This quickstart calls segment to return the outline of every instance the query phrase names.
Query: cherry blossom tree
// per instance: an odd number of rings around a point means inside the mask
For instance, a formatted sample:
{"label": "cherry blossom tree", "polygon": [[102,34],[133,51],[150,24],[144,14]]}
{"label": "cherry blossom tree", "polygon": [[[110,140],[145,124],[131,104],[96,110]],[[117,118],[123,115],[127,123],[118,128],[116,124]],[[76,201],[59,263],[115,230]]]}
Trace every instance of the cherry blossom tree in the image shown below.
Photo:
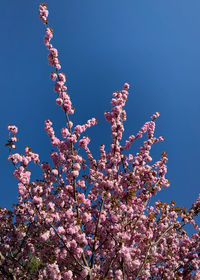
{"label": "cherry blossom tree", "polygon": [[[46,28],[44,43],[47,48],[49,65],[53,66],[55,70],[49,75],[54,84],[54,90],[57,95],[56,103],[63,110],[66,120],[66,126],[62,128],[60,138],[55,135],[51,120],[45,120],[45,129],[54,148],[50,155],[50,162],[40,162],[39,155],[33,152],[30,147],[26,147],[23,155],[15,152],[18,128],[14,125],[8,125],[9,139],[7,145],[9,149],[9,155],[8,160],[12,162],[14,169],[13,175],[18,181],[18,201],[14,208],[13,212],[5,208],[0,208],[1,225],[0,230],[0,279],[44,279],[65,280],[76,279],[97,280],[160,279],[195,280],[200,279],[200,229],[194,220],[200,210],[200,196],[188,211],[183,207],[177,207],[174,201],[169,204],[157,200],[154,204],[151,200],[164,188],[169,187],[170,183],[166,177],[167,167],[167,154],[163,152],[159,161],[153,162],[150,152],[153,144],[164,140],[164,137],[154,137],[155,122],[159,115],[158,111],[153,115],[150,121],[146,122],[136,135],[130,135],[127,140],[122,141],[126,116],[125,106],[128,96],[129,83],[125,83],[122,90],[114,92],[111,101],[111,110],[105,112],[105,120],[110,123],[112,139],[110,147],[106,149],[104,144],[99,147],[99,159],[94,158],[89,148],[90,138],[84,134],[87,129],[97,124],[97,120],[93,118],[82,124],[74,125],[69,117],[75,112],[67,89],[65,74],[60,71],[61,67],[58,57],[58,51],[50,42],[53,36],[53,30],[48,23],[48,10],[46,4],[42,3],[39,8],[39,15]],[[38,165],[42,173],[42,180],[31,181],[31,172],[28,168],[30,161]],[[140,137],[145,139],[138,152],[134,155],[131,151],[132,144]],[[190,223],[194,229],[194,233],[190,237],[184,227]]]}

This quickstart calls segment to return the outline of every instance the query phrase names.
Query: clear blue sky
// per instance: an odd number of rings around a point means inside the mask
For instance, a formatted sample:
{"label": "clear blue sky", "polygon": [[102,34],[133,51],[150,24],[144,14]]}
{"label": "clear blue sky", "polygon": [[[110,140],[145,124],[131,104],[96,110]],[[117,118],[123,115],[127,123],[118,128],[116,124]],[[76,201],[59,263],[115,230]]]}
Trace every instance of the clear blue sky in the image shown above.
{"label": "clear blue sky", "polygon": [[[162,192],[159,197],[164,201],[176,200],[177,204],[189,207],[198,196],[199,188],[200,128],[199,124],[200,116],[200,1],[176,0],[74,0],[47,0],[47,4],[50,12],[49,21],[54,30],[53,45],[58,48],[63,72],[67,74],[67,82],[76,113],[73,119],[74,123],[85,123],[88,118],[95,117],[99,120],[98,125],[87,132],[93,143],[90,148],[96,153],[100,144],[104,143],[108,144],[110,140],[108,124],[104,121],[104,111],[110,108],[110,98],[114,90],[120,90],[126,81],[131,84],[129,100],[126,107],[128,116],[126,124],[126,135],[135,134],[154,112],[159,111],[161,115],[157,122],[156,136],[163,135],[167,141],[153,146],[153,157],[158,160],[162,151],[166,151],[169,157],[168,168],[168,178],[172,182],[170,188]],[[17,200],[17,180],[12,177],[13,167],[7,160],[8,152],[4,145],[7,140],[7,125],[14,122],[19,128],[19,138],[18,151],[23,152],[25,145],[31,146],[33,151],[39,153],[41,161],[48,161],[51,145],[44,129],[44,121],[49,118],[55,125],[58,136],[61,127],[66,123],[63,113],[55,103],[56,96],[53,90],[53,83],[49,79],[49,75],[52,69],[47,64],[47,51],[43,44],[43,39],[45,28],[38,16],[39,1],[15,0],[1,0],[0,18],[1,38],[0,50],[1,56],[1,66],[0,139],[1,154],[0,158],[1,174],[1,187],[0,206],[10,208]],[[41,175],[34,167],[33,179]],[[134,145],[132,151],[136,152],[138,145]]]}

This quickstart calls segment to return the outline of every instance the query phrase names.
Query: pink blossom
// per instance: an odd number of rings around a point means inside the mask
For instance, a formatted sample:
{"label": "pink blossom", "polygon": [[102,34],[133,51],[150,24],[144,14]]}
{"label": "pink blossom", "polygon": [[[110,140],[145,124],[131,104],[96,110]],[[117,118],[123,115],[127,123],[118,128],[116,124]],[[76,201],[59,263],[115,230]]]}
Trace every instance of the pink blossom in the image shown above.
{"label": "pink blossom", "polygon": [[48,269],[51,279],[54,280],[61,280],[61,278],[62,278],[60,273],[59,266],[55,263],[51,264],[48,265]]}
{"label": "pink blossom", "polygon": [[42,3],[39,7],[39,12],[40,18],[43,22],[43,23],[47,24],[47,18],[49,13],[47,7],[45,3]]}
{"label": "pink blossom", "polygon": [[11,161],[15,164],[22,161],[23,158],[20,154],[16,153],[11,155],[8,157],[8,160],[13,160]]}
{"label": "pink blossom", "polygon": [[71,235],[75,233],[75,229],[71,228],[69,228],[66,230],[68,234],[72,234]]}
{"label": "pink blossom", "polygon": [[136,269],[138,269],[139,268],[141,264],[139,260],[135,259],[137,260],[132,261],[132,266]]}
{"label": "pink blossom", "polygon": [[[89,213],[84,213],[83,216],[83,222],[86,223],[90,221],[91,221],[92,217],[90,213],[88,214]],[[102,218],[102,217],[101,216],[101,218]]]}
{"label": "pink blossom", "polygon": [[58,81],[55,83],[54,90],[54,91],[59,93],[60,92],[62,91],[62,88],[64,84],[62,81]]}
{"label": "pink blossom", "polygon": [[161,113],[157,112],[153,114],[152,119],[153,121],[161,115],[159,114]]}
{"label": "pink blossom", "polygon": [[76,143],[77,141],[77,136],[75,134],[71,134],[73,135],[68,136],[68,140],[73,143]]}
{"label": "pink blossom", "polygon": [[52,169],[51,172],[53,175],[57,176],[58,174],[58,170],[56,169]]}
{"label": "pink blossom", "polygon": [[53,146],[58,146],[60,144],[60,140],[56,137],[54,135],[51,139],[51,142]]}
{"label": "pink blossom", "polygon": [[53,35],[52,29],[48,28],[46,30],[46,34],[49,39],[50,39],[54,36]]}
{"label": "pink blossom", "polygon": [[60,234],[65,234],[65,230],[61,225],[59,228],[58,226],[57,232]]}
{"label": "pink blossom", "polygon": [[60,81],[61,81],[65,83],[66,81],[66,77],[64,73],[59,73],[58,76]]}
{"label": "pink blossom", "polygon": [[57,73],[56,72],[52,72],[50,76],[50,79],[54,81],[57,79]]}
{"label": "pink blossom", "polygon": [[69,131],[66,127],[61,129],[61,134],[63,138],[65,138],[70,135],[70,132]]}
{"label": "pink blossom", "polygon": [[77,125],[74,129],[76,134],[80,134],[84,131],[83,126],[79,125]]}
{"label": "pink blossom", "polygon": [[33,199],[33,203],[40,204],[42,203],[42,198],[37,196],[34,196]]}
{"label": "pink blossom", "polygon": [[14,125],[8,125],[8,130],[14,134],[16,134],[18,132],[18,128]]}
{"label": "pink blossom", "polygon": [[24,184],[20,183],[18,185],[18,192],[19,192],[21,196],[25,196],[27,193],[28,192]]}
{"label": "pink blossom", "polygon": [[89,137],[83,137],[79,142],[79,147],[86,148],[90,141]]}
{"label": "pink blossom", "polygon": [[71,128],[73,127],[73,122],[71,121],[68,122],[68,127]]}
{"label": "pink blossom", "polygon": [[64,273],[64,280],[72,280],[73,278],[72,279],[73,275],[73,274],[71,270],[68,270],[68,271]]}
{"label": "pink blossom", "polygon": [[56,69],[59,70],[61,69],[61,65],[58,63],[56,64],[55,65]]}
{"label": "pink blossom", "polygon": [[130,88],[130,85],[127,83],[124,84],[124,89],[127,90]]}
{"label": "pink blossom", "polygon": [[74,170],[70,173],[75,177],[78,177],[79,175],[79,171],[78,170]]}
{"label": "pink blossom", "polygon": [[48,205],[48,209],[52,211],[56,210],[55,209],[55,204],[53,202],[49,202]]}
{"label": "pink blossom", "polygon": [[48,240],[50,236],[50,232],[49,231],[45,231],[44,233],[39,236],[45,241]]}
{"label": "pink blossom", "polygon": [[27,157],[23,156],[23,163],[26,167],[31,160],[30,157]]}
{"label": "pink blossom", "polygon": [[88,268],[86,268],[81,271],[81,276],[84,278],[88,275],[89,271],[88,272]]}
{"label": "pink blossom", "polygon": [[51,48],[50,51],[53,56],[56,57],[58,56],[58,52],[56,48]]}

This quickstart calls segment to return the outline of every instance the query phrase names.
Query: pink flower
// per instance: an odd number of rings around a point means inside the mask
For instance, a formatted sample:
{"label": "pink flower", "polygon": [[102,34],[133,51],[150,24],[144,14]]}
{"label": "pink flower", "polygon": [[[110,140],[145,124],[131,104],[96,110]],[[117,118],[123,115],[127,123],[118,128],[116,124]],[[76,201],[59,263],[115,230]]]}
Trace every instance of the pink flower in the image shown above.
{"label": "pink flower", "polygon": [[90,138],[88,137],[83,137],[79,142],[79,147],[86,148],[90,141]]}
{"label": "pink flower", "polygon": [[74,166],[75,171],[76,170],[80,170],[81,168],[80,164],[79,163],[75,163]]}
{"label": "pink flower", "polygon": [[55,263],[51,264],[48,264],[48,269],[50,276],[52,280],[61,280],[62,277],[61,276],[59,266]]}
{"label": "pink flower", "polygon": [[52,29],[48,28],[47,27],[46,32],[47,38],[50,39],[54,36],[53,35]]}
{"label": "pink flower", "polygon": [[50,211],[54,211],[55,209],[55,204],[53,202],[49,202],[48,204],[48,208]]}
{"label": "pink flower", "polygon": [[68,228],[67,231],[67,233],[72,235],[73,234],[75,233],[75,229],[73,228]]}
{"label": "pink flower", "polygon": [[22,197],[23,196],[26,195],[28,191],[27,190],[25,186],[23,185],[25,184],[19,183],[18,186],[18,191]]}
{"label": "pink flower", "polygon": [[83,131],[83,127],[81,125],[77,125],[74,129],[76,134],[81,134]]}
{"label": "pink flower", "polygon": [[81,273],[80,273],[83,278],[85,278],[88,274],[89,273],[88,268],[86,268],[82,270]]}
{"label": "pink flower", "polygon": [[50,232],[49,231],[45,231],[44,233],[40,235],[41,239],[43,239],[45,242],[48,238],[49,240]]}
{"label": "pink flower", "polygon": [[57,176],[58,174],[58,170],[56,169],[52,169],[51,172],[53,175]]}
{"label": "pink flower", "polygon": [[63,104],[63,100],[60,98],[58,98],[56,99],[56,103],[58,106],[62,106]]}
{"label": "pink flower", "polygon": [[118,269],[118,271],[117,269],[115,273],[116,279],[117,280],[121,280],[123,275],[122,271]]}
{"label": "pink flower", "polygon": [[92,220],[92,217],[90,213],[84,213],[83,216],[83,222],[86,223]]}
{"label": "pink flower", "polygon": [[60,81],[61,81],[65,83],[66,81],[66,77],[64,73],[59,73],[58,76]]}
{"label": "pink flower", "polygon": [[42,198],[37,196],[34,196],[33,199],[33,203],[37,204],[41,204],[42,202]]}
{"label": "pink flower", "polygon": [[57,70],[60,70],[61,69],[61,65],[60,64],[56,64],[55,66]]}
{"label": "pink flower", "polygon": [[75,134],[71,134],[73,135],[68,136],[68,140],[72,142],[72,143],[76,143],[77,141],[77,136]]}
{"label": "pink flower", "polygon": [[23,155],[23,163],[26,167],[28,164],[31,160],[30,161],[29,157],[24,157]]}
{"label": "pink flower", "polygon": [[58,52],[56,48],[51,48],[50,51],[53,56],[56,57],[58,56]]}
{"label": "pink flower", "polygon": [[43,23],[47,24],[47,18],[49,13],[47,7],[45,3],[42,3],[39,7],[39,12],[40,18],[43,22]]}
{"label": "pink flower", "polygon": [[135,259],[137,260],[132,261],[132,263],[131,263],[134,268],[137,269],[139,268],[141,264],[139,260]]}
{"label": "pink flower", "polygon": [[74,240],[73,240],[69,242],[69,245],[70,249],[74,249],[77,248],[77,242]]}
{"label": "pink flower", "polygon": [[57,230],[58,234],[62,234],[60,235],[65,234],[65,230],[61,225],[60,228],[59,226]]}
{"label": "pink flower", "polygon": [[16,153],[11,155],[8,157],[8,160],[13,160],[11,161],[15,164],[22,161],[23,158],[20,154]]}
{"label": "pink flower", "polygon": [[130,85],[127,83],[124,84],[124,89],[126,90],[130,88]]}
{"label": "pink flower", "polygon": [[152,119],[153,121],[161,115],[159,114],[161,113],[157,112],[153,114]]}
{"label": "pink flower", "polygon": [[53,146],[58,146],[60,144],[60,140],[56,137],[54,135],[51,139],[51,142]]}
{"label": "pink flower", "polygon": [[69,134],[70,136],[70,132],[69,131],[66,127],[61,129],[61,134],[63,138],[66,138]]}
{"label": "pink flower", "polygon": [[8,130],[12,132],[14,134],[16,134],[18,132],[18,128],[14,125],[8,125]]}
{"label": "pink flower", "polygon": [[72,176],[77,177],[79,176],[79,171],[78,170],[74,170],[72,171],[71,172]]}
{"label": "pink flower", "polygon": [[57,81],[55,84],[54,89],[54,91],[59,93],[60,92],[62,91],[62,86],[65,84],[61,81]]}
{"label": "pink flower", "polygon": [[68,271],[64,273],[64,280],[72,280],[73,278],[72,279],[73,275],[73,274],[71,270],[68,270]]}
{"label": "pink flower", "polygon": [[73,122],[71,121],[68,122],[68,127],[71,128],[73,127]]}
{"label": "pink flower", "polygon": [[50,76],[50,79],[54,81],[57,79],[57,74],[54,72],[52,72]]}
{"label": "pink flower", "polygon": [[89,120],[88,121],[87,123],[89,127],[93,126],[97,123],[97,119],[93,118]]}

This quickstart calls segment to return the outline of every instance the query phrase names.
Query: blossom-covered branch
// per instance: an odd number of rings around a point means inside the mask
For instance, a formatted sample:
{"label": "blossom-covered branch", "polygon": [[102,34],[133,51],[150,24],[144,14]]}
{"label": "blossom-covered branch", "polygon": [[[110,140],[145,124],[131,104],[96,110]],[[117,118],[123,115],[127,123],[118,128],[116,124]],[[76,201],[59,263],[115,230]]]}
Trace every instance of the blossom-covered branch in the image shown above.
{"label": "blossom-covered branch", "polygon": [[[123,139],[126,116],[125,106],[129,93],[129,84],[125,83],[121,91],[115,91],[111,100],[111,110],[105,112],[105,120],[110,123],[112,140],[109,148],[102,144],[99,148],[99,157],[94,158],[89,147],[90,139],[85,133],[87,129],[97,124],[97,120],[93,117],[84,124],[73,124],[69,116],[75,113],[70,96],[67,90],[65,73],[60,72],[61,65],[58,59],[58,51],[50,42],[53,36],[53,29],[49,26],[47,5],[43,2],[39,8],[39,15],[46,28],[44,42],[49,53],[48,58],[49,64],[55,68],[49,77],[55,82],[54,89],[57,95],[56,102],[64,112],[66,120],[66,126],[62,127],[60,137],[55,135],[53,124],[50,120],[45,120],[45,128],[54,149],[50,154],[50,162],[41,162],[38,154],[33,152],[30,147],[26,147],[24,154],[16,153],[16,147],[18,128],[14,125],[8,125],[9,134],[8,145],[9,151],[8,160],[12,162],[14,169],[13,175],[18,181],[18,202],[14,206],[12,211],[5,208],[0,208],[1,225],[0,230],[0,279],[79,280],[155,280],[164,279],[195,280],[200,279],[200,229],[195,220],[200,210],[200,196],[188,211],[183,207],[177,207],[174,201],[167,203],[157,200],[153,204],[152,199],[162,190],[170,186],[170,182],[166,177],[168,160],[166,152],[162,153],[160,160],[154,162],[150,152],[153,145],[164,140],[163,136],[155,137],[155,121],[160,116],[158,112],[154,113],[150,120],[144,124],[136,135],[130,133],[128,139]],[[41,178],[35,181],[30,180],[32,173],[28,166],[32,162],[41,169]],[[138,138],[144,137],[144,141],[137,153],[132,153],[132,146]],[[194,229],[194,233],[190,237],[183,227],[190,223]]]}

